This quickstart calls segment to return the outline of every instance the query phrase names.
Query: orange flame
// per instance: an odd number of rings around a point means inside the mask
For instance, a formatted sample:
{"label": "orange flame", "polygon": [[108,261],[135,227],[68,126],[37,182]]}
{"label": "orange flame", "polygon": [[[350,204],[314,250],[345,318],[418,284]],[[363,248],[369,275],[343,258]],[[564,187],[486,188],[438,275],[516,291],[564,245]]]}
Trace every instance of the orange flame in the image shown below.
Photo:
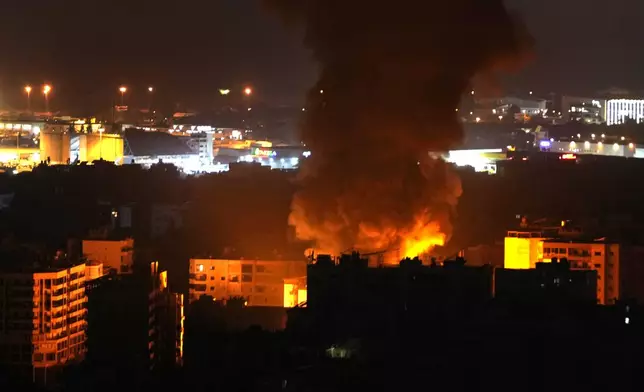
{"label": "orange flame", "polygon": [[[366,253],[385,254],[385,264],[398,264],[401,259],[418,257],[426,254],[437,246],[443,246],[446,242],[447,236],[441,229],[439,222],[432,219],[426,211],[417,215],[412,226],[408,228],[397,228],[388,225],[378,226],[369,225],[364,223],[360,225],[359,233],[353,248]],[[308,248],[305,253],[306,256],[323,254],[338,255],[337,247]]]}
{"label": "orange flame", "polygon": [[404,258],[413,258],[424,254],[430,251],[435,247],[444,245],[446,240],[446,236],[441,230],[438,222],[432,221],[428,222],[425,213],[417,218],[415,224],[409,232],[402,236],[401,251],[401,256]]}

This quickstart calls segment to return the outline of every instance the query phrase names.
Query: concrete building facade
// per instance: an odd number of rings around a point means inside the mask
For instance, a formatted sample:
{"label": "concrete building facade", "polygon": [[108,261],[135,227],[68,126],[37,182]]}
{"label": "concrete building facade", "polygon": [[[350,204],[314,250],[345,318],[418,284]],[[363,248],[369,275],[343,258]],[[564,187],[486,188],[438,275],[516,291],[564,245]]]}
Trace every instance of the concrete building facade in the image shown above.
{"label": "concrete building facade", "polygon": [[70,362],[84,359],[86,349],[87,311],[86,307],[87,297],[85,292],[86,272],[85,264],[47,268],[35,268],[29,271],[0,272],[0,363],[17,368],[23,371],[32,371],[34,380],[44,378],[46,383],[47,369],[60,367]]}
{"label": "concrete building facade", "polygon": [[112,269],[119,273],[128,273],[132,271],[134,242],[133,238],[127,238],[122,240],[82,240],[82,253],[84,258],[89,262],[97,262],[102,263],[104,272],[107,273]]}
{"label": "concrete building facade", "polygon": [[291,304],[291,299],[285,297],[285,280],[304,277],[307,273],[307,260],[288,261],[238,260],[210,259],[191,259],[189,267],[189,302],[197,301],[202,295],[208,295],[218,300],[225,300],[231,297],[245,297],[247,306],[287,307],[286,304]]}
{"label": "concrete building facade", "polygon": [[640,276],[644,266],[640,266],[641,254],[640,247],[626,246],[614,241],[608,241],[603,238],[592,240],[582,238],[548,235],[538,231],[510,231],[505,239],[504,264],[505,269],[534,269],[537,263],[548,263],[553,259],[568,259],[571,271],[580,270],[597,271],[597,304],[611,304],[620,299],[641,297],[639,285],[635,280]]}

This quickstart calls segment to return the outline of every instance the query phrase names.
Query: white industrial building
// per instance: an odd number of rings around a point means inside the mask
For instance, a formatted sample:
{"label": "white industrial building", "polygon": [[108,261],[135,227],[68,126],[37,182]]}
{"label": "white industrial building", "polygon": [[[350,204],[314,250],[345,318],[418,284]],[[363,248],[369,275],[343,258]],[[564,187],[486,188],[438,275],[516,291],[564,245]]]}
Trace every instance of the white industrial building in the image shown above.
{"label": "white industrial building", "polygon": [[605,110],[605,114],[606,124],[610,126],[615,125],[623,124],[630,120],[635,120],[639,125],[644,119],[644,99],[611,99],[606,101]]}

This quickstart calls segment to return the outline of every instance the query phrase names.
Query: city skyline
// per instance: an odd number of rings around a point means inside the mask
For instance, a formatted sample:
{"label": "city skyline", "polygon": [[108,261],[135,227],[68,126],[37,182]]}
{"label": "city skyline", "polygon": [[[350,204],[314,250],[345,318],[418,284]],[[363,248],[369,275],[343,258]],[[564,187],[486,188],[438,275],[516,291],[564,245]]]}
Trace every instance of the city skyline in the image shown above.
{"label": "city skyline", "polygon": [[[0,28],[6,55],[0,68],[0,91],[3,105],[17,108],[25,102],[23,86],[50,83],[55,87],[51,106],[93,110],[119,99],[117,87],[125,84],[144,98],[147,86],[152,85],[159,91],[159,103],[207,106],[219,95],[217,90],[252,84],[263,99],[286,104],[301,105],[305,93],[315,80],[316,68],[309,52],[302,47],[300,34],[282,27],[276,15],[263,9],[261,0],[208,2],[192,0],[179,9],[160,6],[149,9],[143,5],[131,6],[121,2],[101,8],[100,4],[77,5],[71,1],[55,6],[39,5],[40,12],[34,14],[32,1],[16,5],[7,16],[11,19]],[[545,0],[537,7],[525,0],[508,0],[506,5],[522,16],[536,40],[535,59],[520,73],[504,78],[508,90],[531,90],[543,94],[552,91],[566,91],[576,95],[613,87],[637,90],[644,88],[644,82],[638,71],[644,63],[644,57],[635,48],[644,31],[635,19],[644,12],[642,2],[625,0],[587,7],[579,1],[558,2]],[[61,19],[74,21],[60,23]],[[22,34],[13,34],[19,28]]]}

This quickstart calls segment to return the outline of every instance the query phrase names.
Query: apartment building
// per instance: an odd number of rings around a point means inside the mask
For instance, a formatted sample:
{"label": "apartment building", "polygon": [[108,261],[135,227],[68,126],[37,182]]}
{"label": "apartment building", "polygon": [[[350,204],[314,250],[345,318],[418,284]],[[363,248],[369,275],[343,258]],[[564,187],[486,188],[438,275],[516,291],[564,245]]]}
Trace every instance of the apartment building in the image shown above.
{"label": "apartment building", "polygon": [[540,261],[548,262],[554,258],[560,259],[566,258],[569,262],[571,270],[593,270],[597,272],[597,302],[600,304],[611,304],[620,298],[620,245],[618,244],[600,241],[567,240],[555,239],[543,240],[543,254]]}
{"label": "apartment building", "polygon": [[218,300],[223,300],[233,297],[245,297],[247,306],[287,307],[292,306],[293,299],[285,296],[285,292],[291,292],[293,287],[289,285],[285,291],[285,284],[292,284],[284,281],[289,279],[305,277],[307,273],[307,260],[287,261],[245,260],[205,259],[191,259],[189,267],[189,302],[197,301],[202,295],[208,295]]}
{"label": "apartment building", "polygon": [[83,360],[86,350],[86,305],[87,299],[85,291],[86,269],[85,264],[72,265],[66,264],[61,266],[24,268],[0,271],[0,362],[19,371],[30,372],[33,379],[46,380],[48,369],[53,370],[73,361]]}
{"label": "apartment building", "polygon": [[589,239],[580,232],[561,231],[557,233],[548,233],[537,230],[527,230],[523,231],[509,231],[505,239],[504,260],[504,268],[509,269],[534,269],[537,263],[543,262],[548,264],[553,258],[569,260],[570,270],[588,270],[597,272],[597,304],[612,304],[619,299],[629,299],[644,300],[644,288],[640,283],[644,277],[644,247],[631,244],[624,244],[603,238],[595,239]]}
{"label": "apartment building", "polygon": [[97,262],[103,264],[104,273],[107,273],[112,270],[118,273],[131,273],[133,265],[133,258],[134,240],[130,238],[120,240],[92,239],[82,241],[82,253],[84,258],[89,262]]}

